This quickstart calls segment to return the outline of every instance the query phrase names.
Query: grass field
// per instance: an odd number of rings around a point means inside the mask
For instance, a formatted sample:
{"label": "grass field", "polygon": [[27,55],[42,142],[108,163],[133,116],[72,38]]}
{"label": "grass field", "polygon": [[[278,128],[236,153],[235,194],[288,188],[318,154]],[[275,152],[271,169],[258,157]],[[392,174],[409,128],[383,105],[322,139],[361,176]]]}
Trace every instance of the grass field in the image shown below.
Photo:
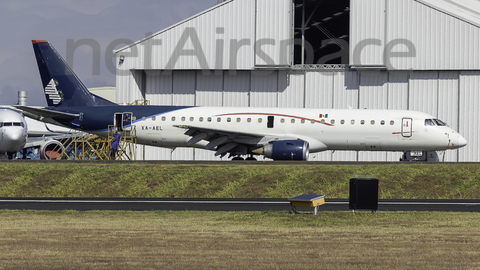
{"label": "grass field", "polygon": [[[480,213],[410,212],[320,212],[316,217],[309,212],[297,215],[286,212],[174,212],[166,211],[134,212],[112,211],[20,211],[0,210],[0,269],[480,269]],[[224,165],[161,165],[137,162],[112,164],[98,163],[46,162],[0,162],[0,197],[172,197],[195,198],[288,198],[302,193],[325,194],[329,198],[348,198],[348,182],[353,175],[375,175],[380,181],[380,198],[480,199],[480,166],[476,164],[429,164],[307,165],[259,164],[251,165],[228,163]]]}
{"label": "grass field", "polygon": [[286,212],[173,212],[166,211],[150,212],[60,212],[0,211],[0,269],[480,269],[480,213],[395,213],[379,212],[375,214],[364,212],[322,212],[317,216],[309,214],[293,215]]}
{"label": "grass field", "polygon": [[285,165],[281,163],[262,163],[245,165],[240,163],[229,163],[213,165],[197,164],[199,165],[154,164],[138,162],[130,163],[85,163],[63,162],[0,162],[0,197],[147,197],[214,198],[287,198],[302,194],[323,194],[330,198],[348,198],[349,179],[356,175],[375,175],[379,180],[379,199],[401,198],[416,199],[480,199],[480,164],[414,164],[410,163],[392,164],[342,165],[338,164],[326,165]]}

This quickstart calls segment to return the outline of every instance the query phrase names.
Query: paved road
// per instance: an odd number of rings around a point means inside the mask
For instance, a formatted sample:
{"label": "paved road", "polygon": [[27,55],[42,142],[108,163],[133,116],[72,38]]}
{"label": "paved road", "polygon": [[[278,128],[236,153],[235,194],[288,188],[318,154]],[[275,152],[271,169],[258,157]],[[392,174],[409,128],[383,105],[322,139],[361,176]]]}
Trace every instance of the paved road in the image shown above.
{"label": "paved road", "polygon": [[[186,210],[211,211],[290,211],[291,207],[288,199],[190,199],[168,198],[0,198],[0,209],[19,210],[76,210],[80,211],[91,210],[117,210],[140,211],[165,210],[182,211]],[[379,200],[378,211],[441,211],[464,212],[480,212],[480,200]],[[348,199],[326,199],[326,203],[319,208],[319,211],[349,211]],[[302,211],[313,211],[313,208],[298,207],[297,210]]]}

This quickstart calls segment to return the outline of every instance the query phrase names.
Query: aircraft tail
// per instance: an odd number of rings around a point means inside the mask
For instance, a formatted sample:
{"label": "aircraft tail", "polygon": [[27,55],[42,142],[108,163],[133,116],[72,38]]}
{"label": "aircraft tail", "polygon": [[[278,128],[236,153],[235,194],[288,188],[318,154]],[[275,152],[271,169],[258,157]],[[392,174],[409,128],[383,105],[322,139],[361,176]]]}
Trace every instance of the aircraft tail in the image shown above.
{"label": "aircraft tail", "polygon": [[116,104],[90,93],[88,90],[61,56],[48,41],[42,40],[32,40],[33,47],[43,85],[44,90],[48,106],[53,107],[88,106],[93,106],[116,105]]}

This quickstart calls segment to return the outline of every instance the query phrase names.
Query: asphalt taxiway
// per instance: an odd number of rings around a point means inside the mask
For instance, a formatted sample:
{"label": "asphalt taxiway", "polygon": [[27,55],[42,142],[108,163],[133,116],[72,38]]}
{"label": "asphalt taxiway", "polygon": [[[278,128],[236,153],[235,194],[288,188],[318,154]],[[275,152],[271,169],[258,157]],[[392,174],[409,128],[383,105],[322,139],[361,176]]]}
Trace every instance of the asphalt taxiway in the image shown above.
{"label": "asphalt taxiway", "polygon": [[[288,199],[198,199],[166,198],[11,198],[0,198],[0,209],[11,210],[75,210],[79,211],[98,210],[148,211],[164,210],[179,211],[289,211],[292,209]],[[435,211],[458,212],[480,212],[480,200],[406,200],[380,199],[378,205],[378,211]],[[349,206],[348,199],[329,199],[327,198],[324,205],[320,206],[319,211],[349,211]],[[298,211],[312,211],[314,208],[304,207],[299,207]]]}

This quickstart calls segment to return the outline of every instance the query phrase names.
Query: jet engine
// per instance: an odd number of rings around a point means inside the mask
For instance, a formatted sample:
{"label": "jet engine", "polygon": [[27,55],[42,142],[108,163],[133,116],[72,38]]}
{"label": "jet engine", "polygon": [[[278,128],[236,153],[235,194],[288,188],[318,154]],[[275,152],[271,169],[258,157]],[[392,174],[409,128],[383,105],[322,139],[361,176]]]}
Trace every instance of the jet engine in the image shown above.
{"label": "jet engine", "polygon": [[266,157],[270,158],[274,160],[296,160],[307,161],[309,154],[309,143],[305,141],[301,140],[285,140],[281,141],[272,141],[267,145],[260,149],[252,151],[257,154],[262,154]]}
{"label": "jet engine", "polygon": [[62,153],[64,151],[64,147],[62,143],[56,140],[51,139],[53,140],[48,140],[41,146],[40,147],[40,157],[41,159],[54,160],[58,158]]}

